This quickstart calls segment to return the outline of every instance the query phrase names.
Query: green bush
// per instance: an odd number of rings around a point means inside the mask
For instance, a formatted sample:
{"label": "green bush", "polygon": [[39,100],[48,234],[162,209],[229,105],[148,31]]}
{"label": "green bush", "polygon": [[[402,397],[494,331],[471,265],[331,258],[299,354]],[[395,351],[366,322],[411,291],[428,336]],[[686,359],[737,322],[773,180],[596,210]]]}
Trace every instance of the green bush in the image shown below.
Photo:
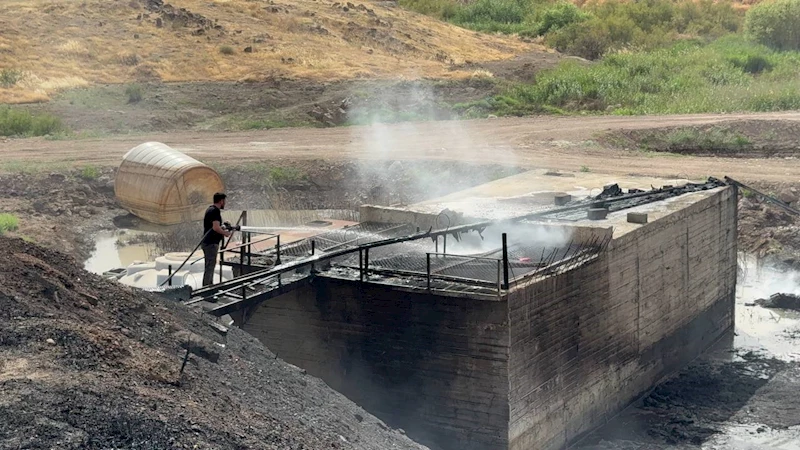
{"label": "green bush", "polygon": [[583,20],[579,20],[551,30],[546,35],[546,42],[561,52],[593,60],[611,52],[625,49],[640,50],[648,50],[665,47],[680,38],[685,39],[689,36],[700,36],[713,39],[737,31],[742,23],[742,14],[723,2],[715,3],[705,0],[698,1],[682,0],[675,2],[660,0],[628,1],[610,0],[600,3],[593,3],[585,7],[581,14],[585,15]]}
{"label": "green bush", "polygon": [[139,102],[143,100],[143,88],[139,85],[134,84],[126,86],[125,95],[127,96],[129,104],[134,104]]}
{"label": "green bush", "polygon": [[17,69],[8,68],[0,70],[0,87],[6,88],[10,88],[14,86],[23,79],[23,73]]}
{"label": "green bush", "polygon": [[15,216],[11,214],[5,213],[0,213],[0,236],[8,232],[17,231],[19,224],[19,219]]}
{"label": "green bush", "polygon": [[97,167],[93,166],[86,166],[81,169],[78,175],[81,179],[89,181],[97,180],[100,175],[100,171]]}
{"label": "green bush", "polygon": [[746,29],[750,36],[758,42],[779,50],[800,50],[800,0],[777,0],[770,2],[762,2],[750,8],[746,15]]}
{"label": "green bush", "polygon": [[551,70],[538,73],[536,84],[520,84],[509,88],[500,96],[464,105],[456,105],[457,110],[467,117],[479,117],[487,114],[518,115],[536,112],[575,112],[579,111],[621,114],[657,114],[792,110],[800,108],[800,87],[798,71],[800,67],[800,52],[777,52],[739,36],[730,36],[718,40],[711,44],[702,44],[695,42],[681,42],[671,47],[649,51],[610,54],[597,63],[591,65],[568,61]]}
{"label": "green bush", "polygon": [[459,6],[452,0],[400,0],[399,3],[402,7],[427,15],[440,19],[447,20],[452,19],[456,14],[459,8]]}
{"label": "green bush", "polygon": [[26,137],[52,135],[65,131],[60,119],[50,114],[33,114],[25,110],[6,107],[0,107],[0,136],[22,136]]}
{"label": "green bush", "polygon": [[543,35],[547,33],[561,29],[567,26],[585,21],[591,17],[588,13],[582,12],[578,7],[571,3],[563,2],[559,2],[544,10],[544,11],[538,19],[536,31],[537,35]]}
{"label": "green bush", "polygon": [[451,19],[455,23],[479,31],[515,33],[525,29],[525,22],[529,12],[527,4],[524,0],[477,0],[457,10]]}
{"label": "green bush", "polygon": [[222,45],[219,50],[221,54],[226,55],[232,55],[236,52],[235,51],[232,46],[226,45]]}

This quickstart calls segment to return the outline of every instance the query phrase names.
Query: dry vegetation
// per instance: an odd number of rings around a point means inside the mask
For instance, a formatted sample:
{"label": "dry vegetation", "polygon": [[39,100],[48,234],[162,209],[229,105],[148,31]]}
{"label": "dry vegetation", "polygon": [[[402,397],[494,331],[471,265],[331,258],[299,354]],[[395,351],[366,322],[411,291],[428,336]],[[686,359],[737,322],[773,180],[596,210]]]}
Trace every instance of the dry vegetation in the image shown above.
{"label": "dry vegetation", "polygon": [[[482,35],[383,3],[337,3],[327,0],[294,0],[282,2],[259,0],[171,0],[163,6],[159,0],[39,0],[27,1],[5,0],[0,4],[0,67],[20,72],[22,77],[0,87],[0,104],[43,101],[56,91],[96,83],[114,83],[156,81],[258,81],[278,77],[295,77],[330,80],[360,78],[469,76],[450,69],[452,64],[510,58],[521,51],[540,49],[510,37]],[[222,52],[221,48],[232,48],[234,52]]]}

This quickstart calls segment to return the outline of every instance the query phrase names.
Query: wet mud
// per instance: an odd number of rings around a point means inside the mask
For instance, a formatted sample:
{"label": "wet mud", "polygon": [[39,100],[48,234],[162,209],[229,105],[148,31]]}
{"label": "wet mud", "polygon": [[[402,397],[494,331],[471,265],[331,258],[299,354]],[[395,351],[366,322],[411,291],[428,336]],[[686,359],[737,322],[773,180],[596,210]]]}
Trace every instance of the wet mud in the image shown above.
{"label": "wet mud", "polygon": [[584,450],[654,450],[707,449],[711,450],[792,449],[800,448],[800,398],[797,394],[800,384],[800,314],[789,310],[771,310],[755,304],[756,299],[767,297],[776,290],[800,294],[800,285],[795,280],[795,274],[761,266],[752,258],[742,257],[740,261],[740,274],[737,290],[735,331],[725,336],[703,355],[683,370],[661,384],[605,425],[591,433],[573,447]]}

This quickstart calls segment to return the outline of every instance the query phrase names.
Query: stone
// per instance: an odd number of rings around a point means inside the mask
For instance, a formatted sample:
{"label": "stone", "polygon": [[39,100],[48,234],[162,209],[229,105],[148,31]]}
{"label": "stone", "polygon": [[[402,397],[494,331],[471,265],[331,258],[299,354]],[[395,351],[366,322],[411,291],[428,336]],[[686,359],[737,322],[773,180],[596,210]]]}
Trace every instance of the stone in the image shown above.
{"label": "stone", "polygon": [[590,208],[587,212],[587,218],[590,220],[601,220],[606,218],[609,212],[607,208]]}
{"label": "stone", "polygon": [[572,200],[572,196],[570,194],[562,193],[557,193],[554,197],[554,204],[557,206],[562,206],[567,204]]}
{"label": "stone", "polygon": [[787,204],[792,205],[797,203],[798,199],[798,195],[790,190],[786,190],[786,191],[781,192],[778,197],[781,201]]}
{"label": "stone", "polygon": [[253,47],[251,46],[246,46],[243,51],[246,53],[253,53]]}
{"label": "stone", "polygon": [[648,213],[643,213],[631,212],[627,214],[627,222],[637,224],[644,224],[648,223]]}
{"label": "stone", "polygon": [[190,353],[194,354],[211,362],[216,363],[219,359],[221,348],[212,341],[197,334],[183,330],[175,333],[175,337],[181,347],[185,349],[189,349]]}
{"label": "stone", "polygon": [[47,344],[52,345],[56,345],[56,343],[54,339],[50,338],[49,337],[46,341]]}

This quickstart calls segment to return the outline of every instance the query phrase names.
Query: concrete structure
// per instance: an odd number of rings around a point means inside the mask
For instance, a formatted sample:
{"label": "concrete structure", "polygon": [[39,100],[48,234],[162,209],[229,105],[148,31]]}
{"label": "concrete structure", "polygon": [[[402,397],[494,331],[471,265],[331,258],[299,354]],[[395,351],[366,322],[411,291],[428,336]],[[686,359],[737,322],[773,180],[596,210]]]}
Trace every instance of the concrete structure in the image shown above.
{"label": "concrete structure", "polygon": [[[531,223],[508,230],[510,238],[553,239],[559,229],[572,246],[601,238],[606,242],[596,254],[572,253],[557,263],[512,278],[512,282],[494,294],[433,288],[381,273],[360,280],[344,269],[323,269],[306,286],[231,314],[239,325],[263,341],[278,356],[307,370],[394,427],[404,428],[411,437],[436,449],[559,449],[599,425],[697,355],[732,327],[736,270],[736,192],[734,187],[720,187],[614,212],[601,221],[580,220],[546,225]],[[425,204],[402,208],[366,208],[361,212],[371,218],[422,227],[438,225],[443,216],[434,212],[445,204],[450,222],[471,221],[472,212],[459,209],[452,198],[427,211]],[[514,201],[499,201],[489,209],[500,218],[538,202],[544,209],[547,192],[517,193]],[[629,223],[627,212],[648,213],[648,224]],[[529,259],[523,251],[511,267],[521,271]],[[470,208],[479,203],[491,203],[488,197],[476,201],[457,200]],[[554,191],[582,195],[565,185]]]}

